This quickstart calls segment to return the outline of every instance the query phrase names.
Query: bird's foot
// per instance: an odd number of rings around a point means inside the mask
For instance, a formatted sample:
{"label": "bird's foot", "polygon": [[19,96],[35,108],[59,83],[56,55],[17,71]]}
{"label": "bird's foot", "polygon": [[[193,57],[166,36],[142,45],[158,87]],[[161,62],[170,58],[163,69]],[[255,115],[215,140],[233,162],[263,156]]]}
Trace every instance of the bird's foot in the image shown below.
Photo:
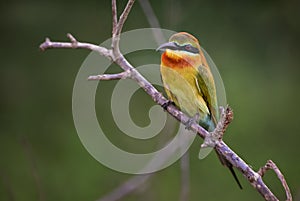
{"label": "bird's foot", "polygon": [[206,148],[210,147],[214,148],[219,141],[220,140],[218,135],[213,131],[214,132],[209,132],[209,135],[205,137],[203,144],[202,143],[201,148]]}
{"label": "bird's foot", "polygon": [[185,125],[185,129],[190,130],[191,130],[191,128],[192,124],[197,123],[199,122],[200,114],[198,113],[196,113],[193,117],[189,119]]}
{"label": "bird's foot", "polygon": [[164,103],[163,103],[162,107],[164,110],[165,111],[166,111],[168,106],[171,105],[175,105],[175,103],[173,101],[169,100],[168,100]]}

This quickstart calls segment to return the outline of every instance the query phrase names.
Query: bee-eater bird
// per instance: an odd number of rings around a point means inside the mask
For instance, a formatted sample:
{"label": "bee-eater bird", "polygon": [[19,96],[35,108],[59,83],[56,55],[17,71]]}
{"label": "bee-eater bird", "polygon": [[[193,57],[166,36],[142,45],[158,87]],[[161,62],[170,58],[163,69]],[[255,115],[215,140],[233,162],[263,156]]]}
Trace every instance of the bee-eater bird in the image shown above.
{"label": "bee-eater bird", "polygon": [[[209,131],[213,131],[215,128],[219,119],[219,115],[216,90],[214,79],[209,66],[198,41],[195,37],[188,33],[184,32],[180,32],[171,36],[168,42],[159,46],[157,50],[162,51],[160,71],[164,87],[168,97],[174,104],[191,117],[198,116],[200,125]],[[220,160],[223,165],[229,168],[240,188],[242,188],[240,183],[234,171],[231,163],[230,163],[217,152]]]}

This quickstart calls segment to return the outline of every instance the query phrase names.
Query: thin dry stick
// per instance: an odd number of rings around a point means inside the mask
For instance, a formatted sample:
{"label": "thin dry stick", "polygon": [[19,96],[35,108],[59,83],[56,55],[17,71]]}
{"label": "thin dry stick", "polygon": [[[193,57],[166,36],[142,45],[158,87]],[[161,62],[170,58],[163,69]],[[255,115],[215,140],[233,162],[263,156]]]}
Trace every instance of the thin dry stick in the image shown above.
{"label": "thin dry stick", "polygon": [[126,71],[123,72],[115,74],[106,74],[91,76],[88,77],[88,80],[113,80],[126,79],[130,77],[130,72]]}
{"label": "thin dry stick", "polygon": [[112,36],[115,32],[116,34],[116,29],[117,25],[118,21],[117,23],[117,13],[116,0],[112,0]]}
{"label": "thin dry stick", "polygon": [[[72,43],[56,42],[52,42],[48,39],[39,47],[43,50],[50,48],[82,48],[91,50],[96,51],[100,54],[114,61],[118,65],[125,71],[130,73],[131,76],[127,78],[129,78],[136,81],[139,86],[144,89],[147,94],[158,104],[161,106],[166,108],[166,111],[173,116],[177,120],[185,125],[189,124],[190,129],[195,132],[204,139],[210,136],[210,133],[196,123],[192,123],[189,117],[177,109],[175,106],[168,104],[169,101],[148,82],[125,58],[120,52],[119,47],[119,42],[121,30],[133,4],[135,0],[129,0],[126,7],[123,12],[118,23],[117,22],[117,27],[112,35],[112,48],[113,49],[109,50],[103,47],[98,46],[91,44],[78,42],[74,37],[69,37]],[[263,196],[265,200],[275,201],[279,200],[276,197],[266,185],[263,181],[261,175],[256,172],[247,164],[234,152],[226,145],[222,139],[216,141],[215,148],[224,158],[240,171],[255,189]],[[288,187],[286,184],[287,190],[286,188],[287,194],[290,194]],[[225,124],[223,128],[226,128]],[[165,107],[166,104],[169,106]]]}
{"label": "thin dry stick", "polygon": [[103,56],[111,60],[113,59],[112,56],[111,51],[104,47],[100,47],[100,46],[88,43],[78,42],[77,41],[72,35],[68,33],[67,36],[70,39],[71,43],[67,42],[53,42],[48,38],[45,39],[45,42],[41,44],[39,48],[43,51],[44,51],[47,49],[57,48],[74,49],[86,49],[97,52],[98,53],[102,56]]}
{"label": "thin dry stick", "polygon": [[[113,52],[112,56],[114,56],[113,61],[115,61],[121,57],[123,57],[123,56],[120,51],[119,46],[120,34],[124,24],[133,5],[135,1],[136,0],[129,0],[126,6],[119,19],[119,21],[115,20],[117,19],[117,11],[116,4],[115,0],[113,0],[112,7],[112,11],[113,17],[112,15],[113,21],[113,30],[114,30],[112,34],[112,50]],[[125,68],[124,70],[126,70]],[[127,70],[129,70],[128,68]]]}
{"label": "thin dry stick", "polygon": [[30,143],[26,136],[21,139],[21,143],[24,150],[26,156],[30,164],[31,173],[34,179],[38,194],[39,200],[41,201],[46,200],[45,198],[45,194],[43,190],[41,180],[37,170],[35,158],[34,157],[32,148]]}
{"label": "thin dry stick", "polygon": [[127,195],[137,188],[144,184],[144,183],[150,179],[153,174],[148,174],[146,175],[138,175],[133,177],[126,181],[117,188],[116,188],[111,192],[107,195],[97,200],[98,201],[114,201],[118,200],[123,197]]}
{"label": "thin dry stick", "polygon": [[[115,201],[127,195],[148,182],[155,174],[153,173],[151,174],[137,175],[132,177],[118,186],[118,187],[113,190],[106,195],[97,200],[98,201]],[[173,132],[172,128],[174,128],[174,126],[170,126],[170,127],[171,128],[166,130],[170,131],[165,134],[161,140],[159,144],[160,145],[164,144],[166,140],[167,139],[168,139]],[[165,162],[163,161],[151,160],[147,165],[151,166],[154,162],[157,166],[157,163]],[[159,158],[169,158],[172,153],[168,153],[164,156],[160,155]]]}
{"label": "thin dry stick", "polygon": [[210,137],[206,137],[203,144],[200,146],[204,148],[207,147],[214,147],[214,146],[218,141],[222,139],[225,132],[227,128],[233,119],[233,112],[231,108],[227,105],[224,109],[224,107],[220,107],[220,112],[221,116],[219,121],[214,131],[210,133]]}
{"label": "thin dry stick", "polygon": [[[140,5],[149,23],[152,28],[159,28],[161,27],[157,18],[155,14],[149,1],[147,0],[139,0]],[[165,42],[165,38],[162,32],[163,31],[157,30],[153,30],[153,34],[156,41],[158,45],[163,44],[161,43]]]}
{"label": "thin dry stick", "polygon": [[14,201],[15,199],[15,197],[14,192],[12,187],[11,182],[7,174],[1,169],[0,170],[0,177],[2,177],[4,188],[3,187],[3,192],[5,192],[6,191],[8,196],[7,196],[9,201]]}
{"label": "thin dry stick", "polygon": [[258,172],[258,174],[259,174],[263,177],[268,170],[273,170],[276,174],[278,178],[281,182],[285,190],[287,199],[285,200],[288,201],[292,201],[292,196],[286,181],[283,175],[277,166],[272,160],[268,160],[265,166],[260,168]]}
{"label": "thin dry stick", "polygon": [[[136,0],[129,0],[126,6],[119,19],[119,22],[117,24],[116,35],[120,35],[121,32],[124,24],[126,20],[133,5],[135,1]],[[116,11],[115,13],[117,13]]]}
{"label": "thin dry stick", "polygon": [[190,166],[189,157],[189,153],[188,151],[181,157],[180,161],[181,175],[181,188],[179,201],[187,201],[189,200],[190,182]]}

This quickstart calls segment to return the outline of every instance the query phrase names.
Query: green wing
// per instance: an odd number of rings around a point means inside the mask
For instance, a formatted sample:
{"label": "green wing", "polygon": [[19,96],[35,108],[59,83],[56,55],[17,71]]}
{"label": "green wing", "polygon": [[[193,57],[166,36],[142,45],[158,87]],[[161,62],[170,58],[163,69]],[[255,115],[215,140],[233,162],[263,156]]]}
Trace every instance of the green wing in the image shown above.
{"label": "green wing", "polygon": [[199,66],[198,69],[198,75],[196,78],[196,83],[200,94],[206,103],[208,107],[210,114],[210,118],[215,126],[219,117],[218,110],[218,106],[216,93],[216,89],[213,77],[211,72],[209,68],[205,66]]}

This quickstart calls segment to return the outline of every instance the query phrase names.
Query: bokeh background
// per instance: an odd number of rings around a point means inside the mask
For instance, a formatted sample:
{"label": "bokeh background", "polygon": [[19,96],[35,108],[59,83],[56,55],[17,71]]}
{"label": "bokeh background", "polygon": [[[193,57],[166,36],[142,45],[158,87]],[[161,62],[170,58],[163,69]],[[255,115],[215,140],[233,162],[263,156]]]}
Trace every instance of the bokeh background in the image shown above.
{"label": "bokeh background", "polygon": [[[66,40],[66,33],[71,32],[80,40],[98,44],[110,37],[111,29],[111,16],[110,1],[80,1],[76,0],[44,1],[30,0],[24,1],[14,0],[2,1],[0,14],[1,32],[0,104],[1,108],[0,117],[1,124],[0,137],[0,200],[97,200],[108,193],[131,176],[113,171],[98,163],[86,150],[81,143],[75,129],[72,117],[72,90],[77,71],[89,52],[85,50],[50,50],[43,53],[37,48],[47,35],[53,40]],[[300,137],[299,110],[300,94],[299,46],[300,24],[299,1],[234,1],[226,2],[205,0],[197,1],[153,0],[151,3],[162,28],[180,31],[187,31],[199,38],[202,45],[209,53],[218,67],[226,88],[228,102],[234,110],[235,118],[225,136],[225,142],[256,170],[269,159],[275,161],[285,176],[290,187],[295,200],[300,200],[300,167],[299,156]],[[197,157],[202,140],[197,138],[190,150],[190,200],[263,200],[260,196],[248,183],[241,174],[237,173],[245,190],[239,190],[228,171],[222,167],[214,154],[201,161]],[[170,167],[155,174],[152,179],[121,200],[179,200],[180,184],[180,163],[178,162]],[[110,96],[116,81],[108,81],[102,85],[101,94],[97,94],[97,112],[99,120],[110,134],[109,138],[117,144],[122,142],[124,148],[129,147],[147,152],[148,148],[155,149],[161,138],[156,138],[146,146],[145,142],[135,141],[126,138],[113,122],[110,111]],[[133,118],[139,126],[149,125],[148,110],[154,103],[141,89],[133,96],[130,109]],[[138,2],[136,2],[124,27],[124,31],[133,29],[150,27]],[[148,51],[129,54],[128,58],[135,66],[150,62],[159,63],[160,55],[155,52]],[[265,181],[282,201],[284,198],[284,192],[274,173],[268,171]],[[119,68],[113,65],[109,72],[120,72]],[[118,1],[119,11],[124,7],[125,1]],[[166,128],[161,134],[168,131]]]}

